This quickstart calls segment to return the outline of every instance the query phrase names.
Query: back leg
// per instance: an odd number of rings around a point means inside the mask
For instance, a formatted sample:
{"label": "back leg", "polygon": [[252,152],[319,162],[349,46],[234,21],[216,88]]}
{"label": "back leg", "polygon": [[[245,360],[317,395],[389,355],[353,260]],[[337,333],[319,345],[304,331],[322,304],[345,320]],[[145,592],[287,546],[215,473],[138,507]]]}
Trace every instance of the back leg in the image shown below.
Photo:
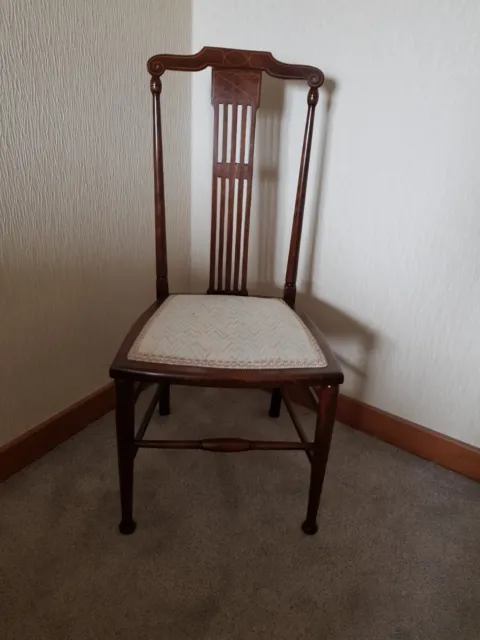
{"label": "back leg", "polygon": [[170,384],[166,383],[161,385],[161,391],[159,401],[158,403],[159,415],[163,416],[170,415]]}
{"label": "back leg", "polygon": [[280,388],[275,388],[272,392],[269,412],[269,416],[277,419],[280,415],[282,399],[282,394]]}

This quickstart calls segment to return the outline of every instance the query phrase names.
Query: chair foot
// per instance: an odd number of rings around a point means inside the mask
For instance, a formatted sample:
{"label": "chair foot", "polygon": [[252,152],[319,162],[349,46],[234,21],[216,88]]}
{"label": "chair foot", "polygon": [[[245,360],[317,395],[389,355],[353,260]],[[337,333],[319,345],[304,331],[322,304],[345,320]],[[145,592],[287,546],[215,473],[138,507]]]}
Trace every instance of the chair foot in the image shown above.
{"label": "chair foot", "polygon": [[165,416],[170,415],[170,384],[165,384],[162,388],[158,404],[159,416]]}
{"label": "chair foot", "polygon": [[318,531],[318,526],[316,522],[311,523],[306,520],[307,521],[304,521],[301,527],[303,532],[307,535],[315,535]]}
{"label": "chair foot", "polygon": [[311,467],[310,484],[306,519],[302,526],[303,532],[308,535],[314,535],[318,530],[317,521],[317,517],[326,469],[329,453],[335,417],[337,397],[338,393],[338,386],[328,386],[322,388],[317,409],[317,416],[313,454],[311,461]]}
{"label": "chair foot", "polygon": [[136,528],[136,524],[135,521],[131,520],[125,520],[127,521],[122,520],[119,525],[118,529],[122,535],[128,535],[133,534]]}
{"label": "chair foot", "polygon": [[273,418],[278,418],[280,415],[282,398],[281,389],[275,388],[272,392],[271,397],[271,401],[269,411],[269,416]]}

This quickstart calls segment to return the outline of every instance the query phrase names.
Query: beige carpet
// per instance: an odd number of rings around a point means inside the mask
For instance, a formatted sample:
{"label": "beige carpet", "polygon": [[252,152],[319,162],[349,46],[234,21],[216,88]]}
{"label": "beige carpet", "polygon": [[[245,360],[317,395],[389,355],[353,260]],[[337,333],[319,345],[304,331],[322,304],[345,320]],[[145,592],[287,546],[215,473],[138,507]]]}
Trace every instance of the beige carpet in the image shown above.
{"label": "beige carpet", "polygon": [[[480,640],[480,485],[342,426],[336,426],[317,537],[306,537],[300,529],[306,506],[308,467],[303,453],[245,453],[229,455],[198,452],[140,451],[137,460],[135,516],[139,526],[134,536],[124,537],[117,533],[118,503],[113,419],[110,415],[0,486],[0,635],[4,640],[153,639],[219,639],[414,640]],[[173,412],[169,418],[156,418],[147,435],[160,433],[159,424],[165,424],[162,434],[229,434],[242,425],[244,433],[273,438],[295,435],[286,415],[276,421],[267,417],[268,397],[262,392],[176,388],[173,392]]]}

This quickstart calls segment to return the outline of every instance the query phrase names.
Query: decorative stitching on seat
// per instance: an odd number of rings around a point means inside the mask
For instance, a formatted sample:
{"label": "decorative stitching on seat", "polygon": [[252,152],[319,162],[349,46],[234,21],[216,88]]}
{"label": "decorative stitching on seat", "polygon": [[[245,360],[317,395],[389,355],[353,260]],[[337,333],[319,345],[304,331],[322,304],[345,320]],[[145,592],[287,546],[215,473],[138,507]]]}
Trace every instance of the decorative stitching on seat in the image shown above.
{"label": "decorative stitching on seat", "polygon": [[197,295],[171,295],[146,323],[129,351],[128,358],[132,360],[173,365],[242,370],[323,368],[328,365],[325,356],[311,333],[299,317],[283,300],[275,299],[235,296]]}

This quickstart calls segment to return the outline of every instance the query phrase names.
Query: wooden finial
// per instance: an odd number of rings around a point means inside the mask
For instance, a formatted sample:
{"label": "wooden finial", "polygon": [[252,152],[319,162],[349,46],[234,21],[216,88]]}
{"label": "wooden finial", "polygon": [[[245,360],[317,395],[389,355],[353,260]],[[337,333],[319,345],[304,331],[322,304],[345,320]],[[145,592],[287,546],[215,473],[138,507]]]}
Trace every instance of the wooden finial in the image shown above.
{"label": "wooden finial", "polygon": [[150,86],[151,92],[154,93],[160,94],[162,89],[162,84],[161,80],[159,76],[153,76],[151,77]]}

